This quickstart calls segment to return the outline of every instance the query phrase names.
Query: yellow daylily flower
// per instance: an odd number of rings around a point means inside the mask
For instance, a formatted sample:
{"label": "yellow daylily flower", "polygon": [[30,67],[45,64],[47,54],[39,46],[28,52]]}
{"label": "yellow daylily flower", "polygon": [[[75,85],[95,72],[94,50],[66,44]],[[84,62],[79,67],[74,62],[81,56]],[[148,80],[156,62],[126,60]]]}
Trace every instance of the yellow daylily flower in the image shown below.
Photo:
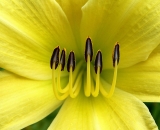
{"label": "yellow daylily flower", "polygon": [[[42,119],[60,106],[62,106],[58,114],[49,127],[48,130],[64,130],[68,129],[73,130],[113,130],[117,129],[128,130],[156,130],[158,129],[149,111],[143,102],[160,102],[160,79],[160,47],[159,43],[160,35],[160,0],[149,1],[135,0],[87,0],[78,1],[70,0],[63,1],[57,0],[0,0],[0,67],[4,69],[0,71],[0,130],[16,130],[21,129]],[[53,51],[58,45],[61,49],[66,47],[67,56],[72,49],[75,55],[77,64],[72,76],[72,69],[69,65],[70,72],[67,72],[66,67],[64,72],[58,71],[60,66],[55,70],[55,62],[50,70],[50,59]],[[88,36],[92,39],[93,45],[94,55],[93,59],[95,59],[96,51],[101,50],[103,58],[103,66],[101,74],[100,67],[97,71],[97,75],[94,71],[94,63],[88,61],[86,63],[84,57],[85,43]],[[72,77],[74,82],[79,81],[75,87],[81,90],[75,98],[68,89],[63,93],[67,95],[62,101],[63,92],[60,98],[54,94],[53,90],[60,86],[66,86],[69,81],[69,87],[72,86]],[[120,45],[120,62],[118,66],[118,76],[112,74],[117,71],[117,58],[115,61],[115,68],[112,67],[112,53],[117,40]],[[90,90],[94,84],[99,84],[98,95],[95,96]],[[106,94],[111,89],[115,90],[108,98]],[[117,83],[110,87],[113,79]],[[60,78],[61,82],[57,82]],[[117,56],[117,51],[114,52]]]}

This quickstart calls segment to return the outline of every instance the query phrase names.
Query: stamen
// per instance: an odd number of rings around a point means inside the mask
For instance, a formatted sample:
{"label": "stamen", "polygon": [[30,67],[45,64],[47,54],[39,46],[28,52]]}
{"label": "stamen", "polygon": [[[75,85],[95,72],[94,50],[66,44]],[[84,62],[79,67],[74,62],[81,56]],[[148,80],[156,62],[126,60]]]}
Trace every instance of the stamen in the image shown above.
{"label": "stamen", "polygon": [[91,93],[91,80],[90,76],[91,78],[90,73],[90,62],[92,61],[93,53],[92,43],[90,38],[87,38],[86,42],[85,51],[85,59],[87,63],[87,84],[86,84],[84,89],[85,93],[86,96],[89,97]]}
{"label": "stamen", "polygon": [[73,72],[75,68],[75,56],[73,51],[71,51],[69,55],[68,61],[67,64],[67,69],[69,73],[69,92],[71,97],[74,98],[76,95],[72,93],[74,92],[73,87],[73,78],[72,80],[73,76]]}
{"label": "stamen", "polygon": [[95,62],[95,66],[96,78],[96,82],[95,91],[93,87],[92,91],[92,95],[95,97],[97,97],[99,93],[99,89],[100,79],[100,74],[102,70],[102,55],[101,51],[98,51],[96,57]]}
{"label": "stamen", "polygon": [[57,83],[57,88],[60,93],[66,93],[69,89],[69,85],[65,87],[62,89],[60,82],[61,84],[60,80],[61,75],[60,77],[61,74],[61,70],[62,72],[64,70],[65,62],[65,57],[66,59],[65,51],[66,53],[65,49],[63,49],[61,54],[60,61],[60,65],[58,69]]}
{"label": "stamen", "polygon": [[[102,59],[102,54],[100,50],[97,53],[95,61],[94,68],[92,71],[93,79],[91,79],[91,63],[93,55],[92,40],[88,37],[86,41],[85,52],[85,59],[87,63],[87,75],[83,75],[84,71],[84,70],[80,68],[83,66],[84,62],[82,61],[78,62],[75,71],[75,66],[76,64],[75,59],[75,55],[73,51],[70,52],[67,63],[67,70],[69,73],[69,83],[66,85],[61,87],[61,74],[65,67],[66,51],[64,48],[61,53],[60,60],[59,58],[59,54],[60,50],[59,46],[54,49],[50,62],[50,66],[52,70],[53,92],[54,90],[55,97],[60,100],[65,100],[63,99],[67,98],[69,94],[71,98],[75,98],[79,93],[83,82],[82,81],[84,78],[84,92],[86,97],[88,97],[92,94],[93,97],[97,97],[99,95],[99,91],[104,97],[108,98],[112,97],[113,93],[114,93],[116,84],[117,76],[118,65],[120,57],[119,46],[118,41],[115,46],[112,57],[114,70],[114,74],[112,84],[108,94],[105,87],[109,85],[104,80],[100,78],[100,74],[102,71],[103,64]],[[95,72],[94,74],[94,70],[95,68]]]}
{"label": "stamen", "polygon": [[55,63],[55,67],[54,68],[56,69],[59,63],[59,50],[60,52],[59,45],[58,47],[54,49],[50,62],[50,66],[52,70],[53,66],[54,62]]}
{"label": "stamen", "polygon": [[100,85],[100,91],[104,97],[105,96],[107,98],[113,97],[112,96],[113,94],[115,89],[117,77],[118,64],[120,55],[119,50],[119,46],[118,42],[115,46],[113,54],[113,58],[112,56],[113,60],[114,74],[111,88],[110,89],[109,93],[106,92],[102,85]]}
{"label": "stamen", "polygon": [[65,93],[60,95],[59,96],[59,91],[58,93],[59,90],[57,92],[57,84],[58,84],[58,87],[60,87],[60,73],[58,73],[58,80],[57,78],[58,82],[59,83],[57,83],[56,82],[56,78],[55,73],[57,66],[58,68],[59,60],[59,50],[60,52],[59,45],[58,47],[54,49],[51,59],[50,63],[52,71],[52,76],[53,86],[53,90],[56,98],[60,100],[64,100],[69,94],[68,91],[65,90]]}

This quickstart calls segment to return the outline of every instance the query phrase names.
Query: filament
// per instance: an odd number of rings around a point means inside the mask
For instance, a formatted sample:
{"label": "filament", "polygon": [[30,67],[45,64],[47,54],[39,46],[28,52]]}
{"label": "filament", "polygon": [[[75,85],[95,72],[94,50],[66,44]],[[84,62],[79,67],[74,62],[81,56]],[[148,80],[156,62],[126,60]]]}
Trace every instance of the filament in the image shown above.
{"label": "filament", "polygon": [[90,96],[91,92],[91,83],[90,70],[90,55],[88,55],[87,58],[87,85],[86,83],[84,90],[85,90],[85,94],[88,98]]}
{"label": "filament", "polygon": [[69,86],[67,86],[63,88],[62,89],[60,81],[61,73],[61,67],[59,65],[58,69],[57,82],[57,88],[60,93],[65,93],[69,90]]}
{"label": "filament", "polygon": [[55,79],[56,79],[55,75],[55,71],[57,71],[53,68],[55,68],[55,63],[53,63],[52,70],[52,80],[53,84],[52,82],[53,86],[53,90],[55,97],[59,100],[64,100],[69,94],[69,93],[67,90],[66,93],[60,95],[57,90],[57,84]]}
{"label": "filament", "polygon": [[115,61],[114,74],[112,83],[111,87],[109,91],[109,93],[107,93],[105,89],[102,87],[105,85],[100,84],[100,91],[104,97],[108,98],[112,97],[113,93],[114,93],[116,84],[117,76],[117,67],[118,69],[117,65],[117,61]]}
{"label": "filament", "polygon": [[92,87],[92,95],[95,97],[97,97],[99,93],[99,89],[100,79],[100,67],[98,67],[97,70],[96,79],[96,83],[95,87]]}

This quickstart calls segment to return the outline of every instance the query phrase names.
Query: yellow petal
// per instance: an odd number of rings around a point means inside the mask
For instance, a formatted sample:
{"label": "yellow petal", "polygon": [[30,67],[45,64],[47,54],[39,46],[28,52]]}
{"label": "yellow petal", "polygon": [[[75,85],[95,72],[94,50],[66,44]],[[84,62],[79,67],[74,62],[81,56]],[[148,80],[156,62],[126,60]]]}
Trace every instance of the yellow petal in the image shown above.
{"label": "yellow petal", "polygon": [[[80,34],[79,29],[80,31],[80,25],[82,17],[82,13],[81,8],[86,2],[88,0],[56,0],[62,8],[66,15],[71,26],[74,36],[75,37],[77,46],[79,46],[79,53],[80,51],[82,55],[84,52],[84,48],[85,47],[81,48],[81,44],[84,45],[85,41],[80,41]],[[87,34],[86,38],[88,36]]]}
{"label": "yellow petal", "polygon": [[48,130],[115,130],[119,129],[124,130],[158,130],[158,129],[154,121],[149,112],[148,108],[139,100],[133,96],[125,92],[116,89],[116,91],[114,95],[111,99],[106,99],[101,96],[99,96],[96,98],[92,97],[88,98],[83,95],[79,95],[77,98],[73,99],[70,98],[66,100],[60,111],[55,119],[50,126]]}
{"label": "yellow petal", "polygon": [[0,27],[1,31],[0,36],[0,65],[1,67],[20,75],[31,78],[38,79],[47,79],[51,78],[50,70],[49,65],[50,58],[52,54],[53,49],[58,45],[62,48],[66,47],[67,51],[72,49],[78,53],[77,49],[71,29],[68,21],[66,16],[60,6],[53,0],[40,1],[36,0],[32,1],[26,0],[27,1],[16,0],[12,1],[11,0],[6,1],[0,1]]}
{"label": "yellow petal", "polygon": [[128,92],[133,94],[143,101],[148,102],[159,102],[160,100],[160,61],[160,51],[157,50],[160,50],[160,45],[151,55],[146,62],[142,62],[132,67],[125,69],[119,70],[118,74],[117,83],[117,87],[118,87]]}
{"label": "yellow petal", "polygon": [[121,57],[119,67],[127,67],[135,64],[141,61],[146,60],[153,49],[159,44],[160,34],[160,1],[158,0],[151,1],[149,0],[145,1],[141,0],[118,0],[120,1],[112,0],[89,0],[87,4],[82,8],[83,14],[81,28],[81,36],[83,41],[86,36],[91,36],[93,42],[93,46],[96,48],[95,52],[99,49],[103,51],[104,67],[108,68],[112,66],[112,62],[111,58],[114,45],[118,40],[120,47]]}
{"label": "yellow petal", "polygon": [[0,72],[0,78],[2,78],[10,75],[10,73],[5,70],[1,71]]}
{"label": "yellow petal", "polygon": [[62,104],[61,103],[60,101],[56,100],[53,94],[52,86],[50,81],[38,81],[30,80],[20,77],[12,75],[11,75],[0,79],[0,129],[3,130],[16,130],[21,129],[40,120],[49,114]]}

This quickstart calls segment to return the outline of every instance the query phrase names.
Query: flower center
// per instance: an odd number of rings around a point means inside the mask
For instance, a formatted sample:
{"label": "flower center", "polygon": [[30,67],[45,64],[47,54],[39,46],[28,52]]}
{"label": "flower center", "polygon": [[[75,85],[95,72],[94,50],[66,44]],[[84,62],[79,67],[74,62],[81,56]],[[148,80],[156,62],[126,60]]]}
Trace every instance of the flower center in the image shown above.
{"label": "flower center", "polygon": [[113,59],[114,74],[112,84],[108,93],[106,90],[106,84],[103,79],[100,78],[100,74],[102,71],[102,54],[100,50],[98,50],[95,60],[94,67],[91,63],[91,62],[93,58],[93,51],[92,42],[90,38],[87,38],[86,42],[85,51],[85,57],[86,63],[85,65],[83,60],[78,61],[77,66],[75,62],[75,55],[73,51],[71,51],[68,57],[67,66],[67,70],[69,74],[68,79],[69,79],[68,83],[64,86],[62,88],[61,83],[61,71],[63,71],[65,66],[66,56],[66,50],[64,49],[62,50],[60,58],[59,59],[59,54],[60,50],[59,46],[54,49],[51,59],[50,64],[52,70],[53,90],[55,95],[57,99],[62,100],[63,100],[69,96],[74,99],[79,93],[82,87],[84,89],[84,93],[86,97],[87,97],[91,96],[96,97],[101,93],[104,97],[108,98],[112,97],[113,94],[115,89],[117,76],[117,71],[119,60],[119,55],[120,57],[119,50],[119,45],[117,42],[114,48],[112,59]]}

